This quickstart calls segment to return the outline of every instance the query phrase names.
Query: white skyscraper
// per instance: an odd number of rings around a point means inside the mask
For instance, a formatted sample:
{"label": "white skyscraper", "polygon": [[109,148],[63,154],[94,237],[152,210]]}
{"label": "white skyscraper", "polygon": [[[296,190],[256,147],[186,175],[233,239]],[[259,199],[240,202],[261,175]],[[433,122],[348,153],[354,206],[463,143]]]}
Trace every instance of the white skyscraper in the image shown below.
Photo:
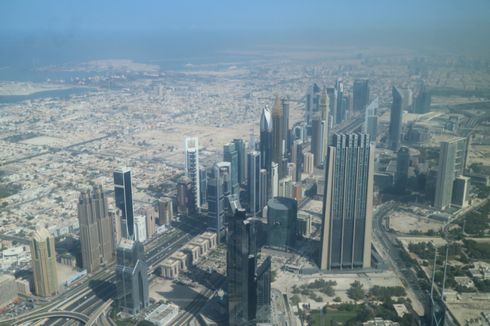
{"label": "white skyscraper", "polygon": [[135,240],[141,242],[142,242],[146,241],[147,237],[146,226],[146,217],[142,215],[136,215],[134,219]]}
{"label": "white skyscraper", "polygon": [[185,175],[191,179],[192,185],[192,191],[193,195],[194,203],[189,205],[193,210],[198,211],[200,208],[200,186],[199,163],[199,146],[197,137],[189,137],[185,139]]}

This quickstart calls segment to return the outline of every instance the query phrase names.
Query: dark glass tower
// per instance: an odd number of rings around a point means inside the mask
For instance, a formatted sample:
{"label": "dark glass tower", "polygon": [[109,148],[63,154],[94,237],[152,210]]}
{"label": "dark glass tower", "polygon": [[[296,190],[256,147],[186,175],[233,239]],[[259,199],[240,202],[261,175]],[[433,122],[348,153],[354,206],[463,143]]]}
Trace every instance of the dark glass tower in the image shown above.
{"label": "dark glass tower", "polygon": [[248,178],[247,187],[248,203],[249,212],[254,215],[254,216],[260,212],[262,208],[260,207],[261,203],[262,196],[261,191],[261,179],[260,174],[261,169],[260,167],[261,157],[260,152],[256,151],[252,151],[248,153]]}
{"label": "dark glass tower", "polygon": [[324,270],[362,268],[371,267],[372,211],[374,167],[374,146],[370,144],[369,137],[365,134],[334,134],[332,144],[328,148],[325,173],[326,171],[325,187],[323,207],[323,220],[321,242],[320,268]]}
{"label": "dark glass tower", "polygon": [[293,248],[295,243],[296,236],[297,214],[297,203],[295,199],[284,197],[276,197],[269,200],[267,204],[267,220],[268,230],[267,234],[268,240],[268,245],[272,247],[284,249]]}
{"label": "dark glass tower", "polygon": [[393,86],[392,91],[393,100],[390,113],[389,134],[389,148],[397,152],[400,147],[401,140],[402,126],[403,104],[403,99],[402,94],[398,88],[394,87]]}
{"label": "dark glass tower", "polygon": [[272,113],[272,161],[282,165],[282,159],[284,156],[285,149],[285,145],[284,140],[285,140],[284,129],[284,116],[283,108],[279,96],[276,96],[274,106]]}
{"label": "dark glass tower", "polygon": [[143,246],[140,242],[124,239],[122,239],[116,251],[116,276],[117,302],[120,308],[125,311],[132,314],[136,314],[149,305],[148,269],[144,259],[144,250]]}
{"label": "dark glass tower", "polygon": [[233,142],[235,146],[235,150],[237,151],[238,177],[238,181],[240,185],[242,185],[246,184],[246,168],[247,164],[246,160],[247,160],[246,148],[245,143],[243,139],[234,139]]}
{"label": "dark glass tower", "polygon": [[260,168],[267,170],[267,183],[266,187],[268,198],[271,194],[271,180],[272,158],[273,153],[272,146],[272,118],[271,113],[268,107],[263,109],[260,122],[260,153],[261,159]]}
{"label": "dark glass tower", "polygon": [[239,194],[240,187],[239,180],[238,152],[236,150],[235,143],[229,143],[224,145],[224,156],[223,161],[231,163],[231,190],[230,188],[231,194]]}
{"label": "dark glass tower", "polygon": [[399,150],[397,154],[397,160],[395,178],[395,187],[398,192],[403,193],[407,186],[408,178],[408,174],[410,162],[410,155],[409,148],[402,146]]}
{"label": "dark glass tower", "polygon": [[364,79],[358,79],[360,80],[355,80],[353,86],[353,110],[357,112],[361,112],[364,111],[367,106],[369,102],[369,85],[368,80]]}
{"label": "dark glass tower", "polygon": [[230,162],[219,162],[214,164],[213,168],[210,171],[207,187],[208,207],[208,216],[215,226],[218,241],[221,241],[225,234],[225,228],[224,224],[225,216],[225,198],[230,195],[230,172],[232,171]]}
{"label": "dark glass tower", "polygon": [[115,204],[117,208],[121,211],[121,222],[122,236],[127,239],[134,239],[134,216],[132,196],[131,169],[127,168],[121,168],[113,172],[114,181],[115,199]]}

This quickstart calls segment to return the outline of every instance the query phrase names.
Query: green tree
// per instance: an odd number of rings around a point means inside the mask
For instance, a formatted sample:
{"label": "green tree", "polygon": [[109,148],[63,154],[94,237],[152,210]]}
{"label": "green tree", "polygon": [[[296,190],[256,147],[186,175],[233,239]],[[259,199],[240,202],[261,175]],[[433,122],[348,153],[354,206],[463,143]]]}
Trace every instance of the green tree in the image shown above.
{"label": "green tree", "polygon": [[357,280],[352,283],[351,284],[350,288],[347,290],[347,294],[350,299],[357,301],[364,299],[365,295],[366,294],[362,284],[358,281]]}

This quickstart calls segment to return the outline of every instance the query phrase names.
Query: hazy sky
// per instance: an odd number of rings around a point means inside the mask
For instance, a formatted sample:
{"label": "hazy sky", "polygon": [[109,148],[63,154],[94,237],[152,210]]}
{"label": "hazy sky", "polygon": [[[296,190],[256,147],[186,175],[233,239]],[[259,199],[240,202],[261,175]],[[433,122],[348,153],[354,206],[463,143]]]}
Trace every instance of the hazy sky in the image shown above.
{"label": "hazy sky", "polygon": [[99,30],[118,31],[129,30],[133,31],[148,30],[166,31],[179,29],[190,30],[255,30],[259,29],[280,30],[291,30],[346,29],[350,30],[365,29],[416,29],[425,28],[466,30],[470,31],[481,30],[490,33],[490,0],[353,0],[349,1],[305,0],[300,1],[278,0],[250,0],[246,1],[222,0],[196,0],[192,1],[180,0],[139,1],[113,0],[82,0],[78,1],[62,0],[1,0],[0,5],[0,31],[8,32],[15,30],[37,31],[41,30],[56,31],[73,31]]}

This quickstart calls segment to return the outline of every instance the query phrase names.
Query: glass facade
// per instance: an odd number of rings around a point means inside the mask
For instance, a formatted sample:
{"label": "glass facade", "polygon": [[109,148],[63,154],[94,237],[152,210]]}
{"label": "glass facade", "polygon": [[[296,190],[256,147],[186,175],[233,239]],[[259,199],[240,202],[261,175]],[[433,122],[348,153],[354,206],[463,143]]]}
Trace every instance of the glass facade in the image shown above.
{"label": "glass facade", "polygon": [[267,234],[269,246],[286,250],[286,249],[294,247],[297,231],[296,233],[297,223],[297,203],[295,199],[284,197],[276,197],[269,200],[267,206],[267,212],[268,230]]}
{"label": "glass facade", "polygon": [[120,169],[113,172],[114,181],[115,199],[115,204],[117,208],[121,211],[121,217],[122,221],[121,225],[123,238],[124,237],[128,239],[133,239],[134,235],[134,217],[132,195],[131,174],[131,170],[127,169]]}

